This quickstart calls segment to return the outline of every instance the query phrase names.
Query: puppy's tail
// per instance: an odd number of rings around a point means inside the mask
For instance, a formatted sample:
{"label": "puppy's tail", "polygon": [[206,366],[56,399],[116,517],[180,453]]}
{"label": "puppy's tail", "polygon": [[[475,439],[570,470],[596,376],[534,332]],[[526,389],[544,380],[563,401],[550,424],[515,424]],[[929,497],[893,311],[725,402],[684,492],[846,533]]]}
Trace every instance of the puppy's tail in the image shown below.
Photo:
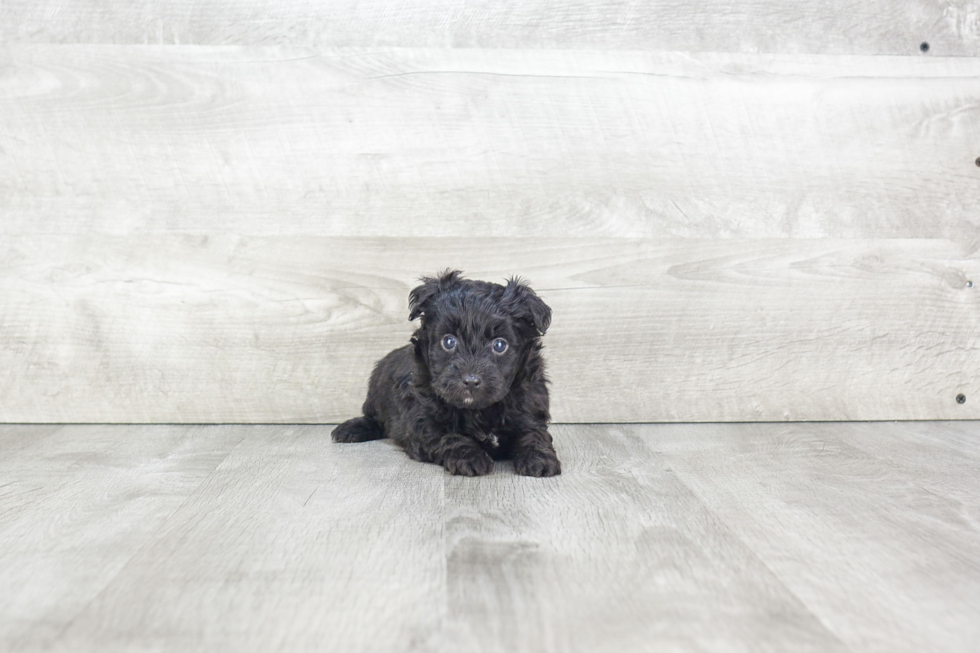
{"label": "puppy's tail", "polygon": [[372,418],[364,416],[349,420],[337,426],[332,432],[333,441],[347,443],[362,442],[384,438],[385,436],[383,428],[380,422]]}

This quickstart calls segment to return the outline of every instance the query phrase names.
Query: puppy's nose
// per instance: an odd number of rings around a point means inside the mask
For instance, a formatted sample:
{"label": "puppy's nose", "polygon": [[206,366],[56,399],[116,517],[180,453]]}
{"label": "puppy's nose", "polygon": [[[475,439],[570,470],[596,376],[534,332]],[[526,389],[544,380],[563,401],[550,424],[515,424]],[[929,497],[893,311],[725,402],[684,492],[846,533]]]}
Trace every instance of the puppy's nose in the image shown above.
{"label": "puppy's nose", "polygon": [[468,388],[475,388],[480,386],[481,382],[481,378],[474,374],[467,374],[462,378],[464,385]]}

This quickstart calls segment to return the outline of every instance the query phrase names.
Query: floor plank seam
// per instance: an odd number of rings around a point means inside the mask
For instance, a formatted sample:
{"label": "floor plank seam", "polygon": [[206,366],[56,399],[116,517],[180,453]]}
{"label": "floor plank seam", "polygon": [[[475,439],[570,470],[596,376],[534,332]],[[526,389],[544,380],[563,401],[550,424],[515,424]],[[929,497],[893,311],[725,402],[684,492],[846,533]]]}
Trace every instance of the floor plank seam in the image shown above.
{"label": "floor plank seam", "polygon": [[[749,544],[745,539],[734,530],[728,520],[709,505],[705,498],[693,489],[691,485],[683,479],[683,473],[671,468],[671,473],[683,486],[724,528],[732,539],[738,542],[753,559],[757,560],[780,585],[797,603],[799,607],[812,617],[825,631],[834,640],[846,651],[855,651],[852,647],[848,645],[838,632],[829,626],[823,618],[786,583],[782,576],[775,571]],[[664,457],[665,463],[669,459],[666,453]]]}
{"label": "floor plank seam", "polygon": [[158,534],[165,529],[173,516],[177,514],[199,493],[201,489],[214,475],[217,470],[228,458],[246,439],[246,435],[243,431],[242,437],[231,447],[227,451],[208,473],[201,480],[184,498],[181,502],[174,507],[161,522],[158,528],[153,531],[152,535],[148,536],[142,545],[137,548],[95,594],[71,616],[53,639],[53,643],[61,642],[67,632],[79,617],[83,614],[93,605],[111,588],[113,584],[143,551],[156,543]]}

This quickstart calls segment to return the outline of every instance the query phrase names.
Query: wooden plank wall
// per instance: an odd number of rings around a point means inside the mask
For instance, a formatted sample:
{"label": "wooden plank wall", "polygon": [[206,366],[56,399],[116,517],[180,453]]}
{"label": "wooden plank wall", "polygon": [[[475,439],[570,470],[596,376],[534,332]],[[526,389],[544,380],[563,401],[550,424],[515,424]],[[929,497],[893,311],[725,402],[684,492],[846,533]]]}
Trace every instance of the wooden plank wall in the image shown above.
{"label": "wooden plank wall", "polygon": [[546,339],[556,421],[702,421],[980,418],[980,288],[980,56],[980,0],[786,4],[764,1],[614,3],[594,0],[558,7],[539,2],[241,2],[74,2],[7,0],[0,13],[0,422],[332,422],[357,414],[372,361],[408,339],[407,293],[419,275],[458,266],[477,278],[527,277],[556,312]]}

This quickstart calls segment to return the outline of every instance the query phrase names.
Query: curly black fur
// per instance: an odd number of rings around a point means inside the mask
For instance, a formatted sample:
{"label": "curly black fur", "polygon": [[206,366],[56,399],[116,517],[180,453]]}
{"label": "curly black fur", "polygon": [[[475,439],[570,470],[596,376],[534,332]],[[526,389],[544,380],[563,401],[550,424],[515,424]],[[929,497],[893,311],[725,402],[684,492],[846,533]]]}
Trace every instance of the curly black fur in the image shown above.
{"label": "curly black fur", "polygon": [[551,322],[551,309],[519,278],[511,278],[506,285],[463,279],[460,271],[447,271],[437,277],[426,278],[409,294],[410,320],[421,317],[421,327],[412,335],[411,344],[393,351],[375,365],[361,417],[348,420],[334,429],[332,436],[337,442],[359,442],[388,437],[403,447],[411,459],[443,465],[450,473],[471,476],[489,474],[495,459],[513,459],[516,473],[531,476],[560,475],[561,467],[548,432],[549,400],[540,340]]}

